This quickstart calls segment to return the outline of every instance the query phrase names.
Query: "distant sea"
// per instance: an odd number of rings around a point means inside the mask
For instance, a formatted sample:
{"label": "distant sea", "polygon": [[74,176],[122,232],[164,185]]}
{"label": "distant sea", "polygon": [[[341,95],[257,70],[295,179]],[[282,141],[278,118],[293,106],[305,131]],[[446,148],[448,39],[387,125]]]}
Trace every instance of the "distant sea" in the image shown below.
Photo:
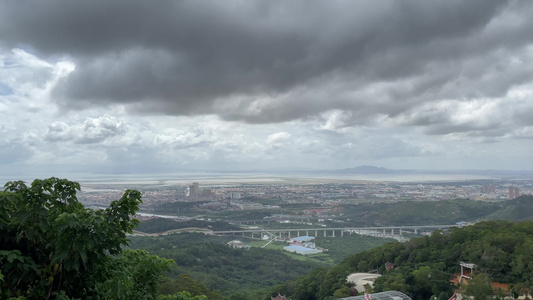
{"label": "distant sea", "polygon": [[0,184],[4,185],[8,181],[24,180],[28,185],[35,179],[43,179],[51,177],[66,178],[73,181],[76,181],[83,185],[94,185],[115,184],[113,185],[128,184],[166,185],[185,184],[189,184],[196,181],[204,185],[224,185],[274,183],[310,183],[333,182],[371,181],[382,182],[424,182],[447,181],[462,181],[487,179],[501,179],[500,177],[495,178],[493,174],[489,175],[477,174],[456,174],[452,173],[440,174],[431,173],[425,174],[421,173],[413,174],[346,174],[324,173],[284,173],[280,174],[268,173],[227,173],[205,172],[190,172],[192,173],[154,174],[119,174],[97,173],[34,174],[16,174],[8,175],[0,174]]}

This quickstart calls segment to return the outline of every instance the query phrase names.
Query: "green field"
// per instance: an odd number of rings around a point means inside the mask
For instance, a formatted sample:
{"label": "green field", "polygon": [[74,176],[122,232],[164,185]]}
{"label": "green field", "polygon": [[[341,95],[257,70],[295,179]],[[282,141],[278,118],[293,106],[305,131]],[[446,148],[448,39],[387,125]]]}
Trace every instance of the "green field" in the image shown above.
{"label": "green field", "polygon": [[[342,237],[319,237],[316,241],[317,247],[329,249],[323,253],[305,256],[283,251],[283,247],[289,244],[279,241],[274,241],[262,248],[268,241],[239,236],[213,236],[196,233],[181,233],[166,236],[154,237],[133,237],[131,248],[148,250],[152,254],[176,260],[177,266],[170,277],[174,279],[181,275],[187,274],[211,290],[218,290],[226,297],[231,296],[234,291],[238,289],[240,293],[248,295],[250,299],[256,299],[259,291],[304,275],[315,268],[333,266],[349,255],[376,247],[391,240],[387,239],[355,235],[346,235]],[[232,249],[225,244],[235,238],[251,246],[251,249]]]}

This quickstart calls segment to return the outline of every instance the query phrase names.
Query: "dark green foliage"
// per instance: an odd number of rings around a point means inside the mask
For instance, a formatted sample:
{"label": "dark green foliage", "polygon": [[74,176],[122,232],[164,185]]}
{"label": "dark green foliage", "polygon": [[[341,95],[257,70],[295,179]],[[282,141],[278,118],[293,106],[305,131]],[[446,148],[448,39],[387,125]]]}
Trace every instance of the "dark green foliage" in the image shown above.
{"label": "dark green foliage", "polygon": [[501,209],[485,217],[485,219],[494,220],[521,221],[524,220],[533,220],[533,195],[523,195],[519,197],[508,201],[503,203]]}
{"label": "dark green foliage", "polygon": [[[283,295],[291,295],[290,299],[307,299],[311,300],[318,299],[317,296],[321,283],[328,271],[327,268],[317,268],[308,273],[305,277],[302,277],[292,281],[287,282],[274,288],[271,292],[271,296],[275,296],[279,293]],[[264,299],[270,299],[270,296],[269,296]]]}
{"label": "dark green foliage", "polygon": [[169,270],[174,264],[171,260],[163,259],[153,255],[149,255],[145,250],[124,250],[121,255],[115,256],[110,256],[108,261],[98,267],[93,276],[98,279],[94,284],[95,298],[112,299],[116,298],[121,299],[155,299],[158,292],[159,280],[163,272]]}
{"label": "dark green foliage", "polygon": [[256,248],[252,248],[248,250],[231,248],[224,243],[237,237],[223,237],[206,236],[202,234],[183,233],[174,235],[158,237],[140,237],[133,239],[131,247],[142,247],[159,256],[175,260],[178,266],[173,272],[172,278],[179,278],[180,275],[187,274],[212,290],[219,290],[223,295],[230,296],[238,291],[233,298],[238,298],[238,293],[246,295],[250,299],[258,299],[263,295],[262,291],[275,285],[305,275],[318,265],[316,264],[294,260],[281,251]]}
{"label": "dark green foliage", "polygon": [[[409,295],[414,299],[426,299],[436,297],[443,300],[452,295],[454,287],[450,283],[450,279],[460,272],[460,261],[472,262],[478,266],[477,271],[486,274],[490,280],[505,283],[513,283],[519,286],[518,293],[523,293],[533,284],[533,222],[510,223],[503,221],[491,221],[461,228],[454,228],[448,233],[434,232],[431,237],[422,237],[403,243],[389,243],[377,248],[349,256],[340,264],[332,268],[313,272],[302,278],[281,285],[272,290],[272,294],[279,290],[285,292],[293,299],[327,299],[337,293],[343,292],[347,274],[355,272],[366,272],[375,269],[384,275],[375,281],[374,292],[397,290]],[[388,262],[394,263],[397,267],[387,272],[384,265]],[[307,289],[311,289],[309,294],[303,293]]]}
{"label": "dark green foliage", "polygon": [[[199,233],[182,233],[167,236],[155,237],[132,237],[131,248],[147,249],[149,252],[171,258],[176,257],[180,274],[191,274],[205,285],[224,292],[227,296],[235,289],[248,295],[249,291],[267,288],[284,280],[302,276],[318,264],[292,260],[283,252],[261,249],[255,249],[251,252],[223,248],[224,251],[217,251],[219,246],[214,247],[214,251],[209,251],[209,257],[200,256],[200,247],[212,247],[208,243],[217,243],[223,245],[227,242],[236,238],[246,242],[247,238],[240,236],[212,236]],[[379,238],[346,234],[343,238],[321,237],[317,238],[317,244],[331,250],[322,255],[332,258],[335,263],[339,262],[346,256],[353,253],[376,247],[391,240]],[[259,265],[255,269],[237,261],[232,260],[247,259],[251,264],[255,259]],[[240,280],[234,279],[246,277],[245,280],[258,285],[239,285]],[[279,268],[277,264],[281,262],[288,267],[282,268],[283,274],[279,274]],[[235,255],[243,251],[245,255],[235,257],[226,252],[230,250]],[[221,268],[228,268],[227,273],[222,273]],[[195,295],[194,290],[185,289]],[[191,253],[197,253],[199,256],[192,256]],[[260,255],[260,260],[253,258]],[[208,293],[203,293],[211,299]],[[237,276],[239,273],[246,274]]]}
{"label": "dark green foliage", "polygon": [[209,299],[207,297],[203,295],[199,295],[193,296],[188,292],[186,291],[182,291],[184,292],[179,292],[175,294],[171,295],[160,296],[158,299],[159,300],[205,300]]}
{"label": "dark green foliage", "polygon": [[146,233],[161,233],[170,230],[175,229],[179,226],[178,221],[172,219],[162,218],[153,219],[142,221],[135,227],[135,230]]}
{"label": "dark green foliage", "polygon": [[455,222],[476,220],[496,211],[502,207],[498,204],[462,199],[457,200],[429,201],[403,201],[392,203],[364,203],[356,205],[344,205],[344,217],[348,218],[346,226],[370,226],[368,225],[380,226],[395,225],[393,226],[408,225],[455,224]]}
{"label": "dark green foliage", "polygon": [[52,178],[44,180],[36,180],[28,187],[22,181],[6,183],[5,192],[0,192],[0,266],[2,277],[0,281],[0,298],[21,296],[30,299],[52,299],[63,297],[91,299],[106,298],[135,298],[142,294],[145,299],[155,298],[155,282],[159,275],[170,267],[171,261],[152,256],[142,251],[122,251],[123,246],[127,245],[126,233],[130,233],[136,224],[136,220],[130,218],[138,209],[141,198],[139,191],[127,190],[120,200],[112,202],[109,208],[96,211],[84,207],[76,198],[76,191],[80,189],[79,184],[65,179]]}
{"label": "dark green foliage", "polygon": [[135,229],[142,232],[147,233],[159,233],[164,232],[175,229],[188,228],[192,227],[210,229],[215,231],[236,230],[241,230],[241,228],[237,226],[226,223],[228,222],[216,221],[212,222],[199,220],[190,220],[183,222],[165,218],[156,218],[149,220],[143,221],[138,224]]}
{"label": "dark green foliage", "polygon": [[533,196],[529,195],[524,195],[515,199],[497,203],[486,202],[464,199],[433,201],[403,201],[392,203],[363,203],[355,205],[343,205],[343,213],[347,220],[346,226],[366,226],[371,225],[380,226],[395,225],[393,226],[408,225],[453,224],[462,221],[475,221],[480,219],[487,220],[501,220],[514,221],[533,220]]}
{"label": "dark green foliage", "polygon": [[320,236],[315,239],[316,245],[329,250],[325,253],[331,257],[334,263],[339,263],[346,257],[355,253],[374,248],[390,242],[394,242],[394,239],[382,238],[352,234],[345,233],[343,237],[326,237]]}
{"label": "dark green foliage", "polygon": [[248,251],[239,249],[232,249],[224,245],[212,243],[210,244],[196,245],[180,251],[175,251],[169,258],[177,259],[178,267],[177,271],[191,274],[201,279],[210,289],[218,289],[224,287],[223,294],[237,290],[252,290],[272,286],[305,274],[317,265],[307,263],[307,264],[291,259],[279,251],[256,248],[252,248]]}
{"label": "dark green foliage", "polygon": [[471,280],[469,282],[465,289],[465,293],[466,295],[474,297],[474,300],[484,300],[491,299],[494,292],[492,288],[490,278],[485,274],[481,273],[476,276]]}
{"label": "dark green foliage", "polygon": [[224,298],[217,292],[211,292],[207,287],[197,280],[193,279],[190,275],[186,274],[181,274],[173,279],[169,278],[165,278],[161,284],[159,291],[161,295],[173,295],[181,291],[185,291],[194,296],[200,296],[205,295],[211,300],[219,300]]}
{"label": "dark green foliage", "polygon": [[154,237],[131,237],[130,248],[135,249],[143,249],[148,251],[151,253],[155,251],[160,251],[177,248],[187,247],[191,245],[207,243],[211,242],[224,244],[236,238],[235,236],[222,236],[206,235],[202,233],[184,232],[183,233]]}

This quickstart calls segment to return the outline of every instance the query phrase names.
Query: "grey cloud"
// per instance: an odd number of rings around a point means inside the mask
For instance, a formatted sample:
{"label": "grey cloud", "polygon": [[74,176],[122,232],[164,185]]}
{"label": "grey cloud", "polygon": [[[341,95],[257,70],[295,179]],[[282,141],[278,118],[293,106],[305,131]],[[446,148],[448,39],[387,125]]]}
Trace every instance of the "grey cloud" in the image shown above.
{"label": "grey cloud", "polygon": [[533,126],[527,126],[529,127],[520,128],[522,129],[517,130],[511,134],[513,138],[514,137],[520,139],[532,139],[533,141]]}
{"label": "grey cloud", "polygon": [[189,131],[169,134],[159,134],[155,139],[155,145],[170,145],[174,149],[185,149],[199,147],[205,147],[210,145],[217,139],[214,133],[209,131],[205,131],[201,129],[196,128]]}
{"label": "grey cloud", "polygon": [[73,142],[79,144],[93,144],[102,142],[107,139],[118,136],[124,135],[127,131],[127,126],[124,122],[107,116],[96,118],[87,118],[83,123],[70,125],[64,122],[54,122],[48,126],[48,129],[44,136],[44,140],[50,142]]}
{"label": "grey cloud", "polygon": [[47,141],[54,142],[65,141],[69,141],[73,139],[73,135],[71,133],[70,128],[66,123],[62,122],[55,122],[48,126],[48,130],[46,134],[44,135],[44,139]]}
{"label": "grey cloud", "polygon": [[347,161],[360,160],[377,160],[391,158],[421,157],[425,154],[419,146],[411,145],[405,142],[395,138],[385,137],[366,137],[364,142],[356,140],[342,145],[332,151],[335,158],[341,160]]}
{"label": "grey cloud", "polygon": [[29,147],[19,140],[10,140],[6,141],[0,141],[0,164],[13,164],[19,162],[23,162],[32,157],[33,151]]}
{"label": "grey cloud", "polygon": [[520,125],[525,126],[533,126],[533,104],[531,99],[525,99],[518,103],[513,107],[507,107],[511,112],[510,117]]}
{"label": "grey cloud", "polygon": [[457,124],[453,125],[449,124],[444,124],[437,126],[431,126],[425,130],[425,133],[431,135],[443,135],[455,133],[465,133],[469,136],[491,136],[495,137],[504,136],[506,132],[506,129],[499,128],[496,123],[489,127],[483,127],[481,128],[475,125],[466,123],[467,124]]}
{"label": "grey cloud", "polygon": [[[426,103],[448,99],[463,101],[483,97],[502,97],[513,87],[533,80],[533,69],[512,65],[509,56],[527,57],[525,50],[533,41],[532,3],[520,1],[381,1],[377,2],[309,1],[225,1],[221,2],[161,1],[156,4],[144,1],[94,1],[74,4],[58,0],[45,2],[35,1],[3,2],[0,6],[0,43],[11,48],[27,44],[36,52],[48,57],[67,56],[76,63],[76,69],[55,87],[53,97],[65,108],[75,109],[116,103],[127,104],[129,109],[138,113],[181,115],[216,114],[225,119],[254,123],[269,123],[311,118],[333,110],[344,111],[346,116],[337,126],[353,126],[372,123],[380,116],[396,119]],[[427,132],[437,134],[469,129],[447,123],[448,117],[426,115],[404,125],[424,127],[443,124],[444,128],[429,128]],[[106,137],[102,132],[85,141],[90,142]]]}
{"label": "grey cloud", "polygon": [[200,148],[204,149],[210,147],[208,146],[212,145],[212,142],[206,141],[203,141],[199,142],[193,143],[181,145],[176,145],[175,144],[174,149],[183,149],[196,148]]}

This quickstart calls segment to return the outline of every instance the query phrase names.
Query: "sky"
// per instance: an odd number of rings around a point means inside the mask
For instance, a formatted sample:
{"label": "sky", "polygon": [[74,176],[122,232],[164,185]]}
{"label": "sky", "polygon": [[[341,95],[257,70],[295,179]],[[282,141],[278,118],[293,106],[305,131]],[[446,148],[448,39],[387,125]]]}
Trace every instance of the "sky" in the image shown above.
{"label": "sky", "polygon": [[483,169],[533,170],[533,1],[453,0],[441,1],[283,0],[165,1],[123,0],[113,1],[21,0],[0,2],[0,172],[12,174],[38,172],[98,172],[125,173],[199,171],[277,171],[341,169],[367,165],[397,169]]}

